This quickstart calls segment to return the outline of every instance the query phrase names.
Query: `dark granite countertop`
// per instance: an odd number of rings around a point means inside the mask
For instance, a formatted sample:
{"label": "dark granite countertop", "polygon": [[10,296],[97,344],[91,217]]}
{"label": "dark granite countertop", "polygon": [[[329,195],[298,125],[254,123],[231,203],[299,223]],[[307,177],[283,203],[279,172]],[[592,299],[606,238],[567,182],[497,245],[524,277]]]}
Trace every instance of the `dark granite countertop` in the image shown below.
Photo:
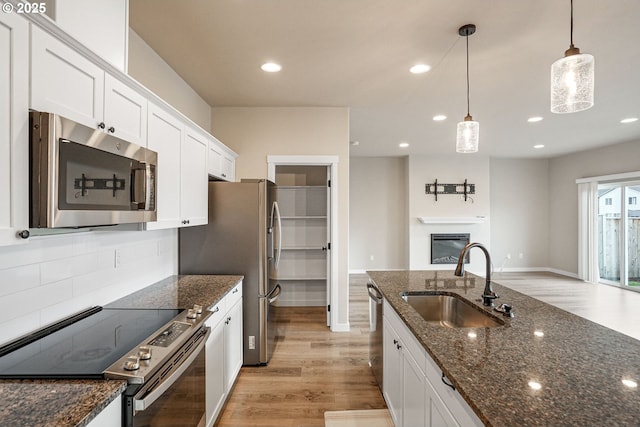
{"label": "dark granite countertop", "polygon": [[[126,387],[126,381],[114,380],[0,380],[0,426],[84,427],[110,403],[121,395]],[[242,276],[200,275],[188,275],[184,276],[172,276],[105,306],[115,308],[186,308],[198,304],[208,307],[215,304],[244,278]]]}
{"label": "dark granite countertop", "polygon": [[[452,271],[370,271],[369,275],[384,296],[486,426],[640,426],[640,390],[623,385],[623,380],[640,381],[640,341],[627,336],[495,283],[494,290],[501,297],[495,302],[512,304],[515,318],[504,318],[506,326],[473,329],[477,337],[469,338],[469,328],[453,329],[427,323],[399,294],[403,291],[438,291],[457,294],[470,301],[480,310],[487,310],[480,301],[485,280],[468,273],[462,278],[454,276]],[[542,387],[535,391],[529,385],[530,380],[539,383]]]}

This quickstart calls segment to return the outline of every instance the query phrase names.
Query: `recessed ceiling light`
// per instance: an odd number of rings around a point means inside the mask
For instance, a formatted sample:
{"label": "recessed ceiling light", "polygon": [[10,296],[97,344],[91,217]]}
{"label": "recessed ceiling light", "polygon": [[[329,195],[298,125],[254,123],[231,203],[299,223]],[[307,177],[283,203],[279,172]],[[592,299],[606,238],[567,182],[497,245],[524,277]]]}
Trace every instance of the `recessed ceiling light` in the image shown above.
{"label": "recessed ceiling light", "polygon": [[634,122],[638,120],[638,118],[634,117],[629,117],[631,118],[626,118],[621,120],[620,123],[627,124],[625,123],[630,123]]}
{"label": "recessed ceiling light", "polygon": [[414,74],[420,74],[428,72],[432,68],[428,65],[424,64],[416,64],[410,68],[410,72]]}
{"label": "recessed ceiling light", "polygon": [[534,145],[533,148],[538,149],[540,149],[546,147],[542,144],[536,144],[538,145]]}
{"label": "recessed ceiling light", "polygon": [[529,117],[527,121],[531,123],[533,123],[538,122],[543,120],[543,117],[539,116],[535,116],[533,117]]}
{"label": "recessed ceiling light", "polygon": [[409,143],[405,142],[401,142],[400,144],[399,142],[399,147],[401,148],[405,148],[409,147]]}
{"label": "recessed ceiling light", "polygon": [[262,65],[261,68],[263,71],[272,73],[274,72],[278,72],[282,69],[281,65],[273,62],[267,62]]}
{"label": "recessed ceiling light", "polygon": [[445,115],[437,115],[433,117],[434,122],[435,121],[442,121],[446,120],[447,116]]}

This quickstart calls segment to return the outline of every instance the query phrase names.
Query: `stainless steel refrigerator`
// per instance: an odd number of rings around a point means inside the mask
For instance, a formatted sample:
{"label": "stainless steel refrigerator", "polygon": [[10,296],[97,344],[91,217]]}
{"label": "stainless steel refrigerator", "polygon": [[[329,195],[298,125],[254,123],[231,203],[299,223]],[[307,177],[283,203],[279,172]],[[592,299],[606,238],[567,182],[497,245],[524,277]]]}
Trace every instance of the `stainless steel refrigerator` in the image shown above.
{"label": "stainless steel refrigerator", "polygon": [[184,228],[179,231],[179,274],[221,274],[244,275],[243,288],[243,357],[245,365],[267,365],[275,347],[274,303],[282,289],[277,282],[277,267],[280,257],[281,224],[278,207],[275,197],[275,184],[266,180],[243,180],[239,182],[209,182],[208,195],[208,225]]}

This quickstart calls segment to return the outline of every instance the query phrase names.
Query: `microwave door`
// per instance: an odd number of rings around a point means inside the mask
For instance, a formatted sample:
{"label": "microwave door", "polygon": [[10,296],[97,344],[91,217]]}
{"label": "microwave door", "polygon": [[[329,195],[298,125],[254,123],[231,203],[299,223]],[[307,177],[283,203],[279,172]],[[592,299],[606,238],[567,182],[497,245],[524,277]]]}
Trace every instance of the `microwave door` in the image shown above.
{"label": "microwave door", "polygon": [[131,201],[132,188],[131,173],[133,160],[107,152],[95,149],[89,146],[62,139],[59,145],[58,210],[120,210],[125,211],[132,210]]}

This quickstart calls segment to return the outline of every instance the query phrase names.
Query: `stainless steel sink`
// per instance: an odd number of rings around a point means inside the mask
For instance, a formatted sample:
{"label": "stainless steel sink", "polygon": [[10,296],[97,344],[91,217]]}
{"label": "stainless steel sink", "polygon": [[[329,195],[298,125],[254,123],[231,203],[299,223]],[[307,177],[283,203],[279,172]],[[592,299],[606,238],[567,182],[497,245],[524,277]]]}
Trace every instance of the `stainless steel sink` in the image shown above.
{"label": "stainless steel sink", "polygon": [[461,298],[455,296],[437,293],[409,292],[401,293],[402,298],[418,312],[427,322],[451,328],[482,328],[504,326],[504,321],[500,319],[473,307],[472,305]]}

